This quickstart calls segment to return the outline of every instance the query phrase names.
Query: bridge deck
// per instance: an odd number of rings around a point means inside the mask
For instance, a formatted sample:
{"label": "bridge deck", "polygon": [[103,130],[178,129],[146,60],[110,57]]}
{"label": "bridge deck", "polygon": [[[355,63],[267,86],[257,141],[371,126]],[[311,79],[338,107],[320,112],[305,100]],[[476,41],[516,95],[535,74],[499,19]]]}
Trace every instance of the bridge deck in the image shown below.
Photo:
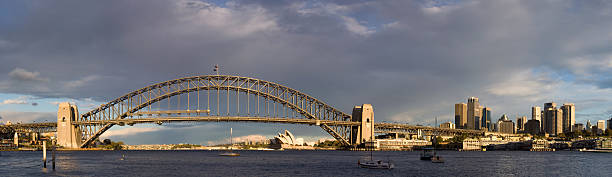
{"label": "bridge deck", "polygon": [[[101,125],[108,124],[123,125],[127,124],[129,125],[145,123],[161,123],[193,121],[194,122],[226,122],[230,121],[243,122],[281,123],[296,124],[318,125],[325,124],[331,126],[359,126],[361,122],[343,121],[317,120],[311,119],[289,118],[278,118],[256,117],[234,117],[212,116],[198,116],[194,117],[157,117],[132,119],[128,118],[124,119],[116,120],[85,121],[74,123],[76,125]],[[409,124],[385,123],[375,123],[375,129],[377,129],[376,133],[386,133],[399,131],[414,130],[432,131],[439,132],[476,134],[482,134],[485,132],[481,130],[449,129],[432,127],[408,125]],[[56,127],[58,123],[52,122],[48,123],[29,123],[5,125],[0,125],[2,127],[14,129],[30,129],[52,127]],[[142,115],[147,115],[150,113],[156,115],[167,113],[160,111],[158,112],[143,112]]]}
{"label": "bridge deck", "polygon": [[130,125],[144,123],[154,123],[179,122],[191,121],[198,122],[202,121],[215,122],[233,121],[244,122],[259,122],[280,123],[299,124],[318,125],[325,124],[331,126],[353,126],[360,125],[360,122],[344,121],[316,120],[312,119],[285,118],[277,118],[255,117],[228,117],[206,116],[197,116],[193,117],[162,117],[148,118],[128,119],[112,120],[90,121],[82,121],[74,124],[83,125],[101,125],[109,123],[119,125],[126,124]]}

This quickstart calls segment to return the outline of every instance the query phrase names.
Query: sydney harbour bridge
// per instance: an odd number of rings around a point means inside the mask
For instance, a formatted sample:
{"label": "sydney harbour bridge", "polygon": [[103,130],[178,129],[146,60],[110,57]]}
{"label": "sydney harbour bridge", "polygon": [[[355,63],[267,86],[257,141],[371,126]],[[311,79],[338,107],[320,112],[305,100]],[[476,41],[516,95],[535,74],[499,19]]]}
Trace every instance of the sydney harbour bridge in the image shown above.
{"label": "sydney harbour bridge", "polygon": [[70,148],[84,148],[89,146],[110,128],[116,125],[120,126],[147,123],[155,123],[159,124],[189,121],[199,122],[206,121],[280,123],[285,124],[302,124],[320,127],[342,144],[346,146],[355,146],[374,139],[374,133],[386,133],[459,134],[482,135],[484,131],[476,130],[449,129],[394,123],[375,123],[372,105],[366,104],[354,107],[351,115],[343,112],[307,94],[280,84],[253,78],[218,74],[188,77],[171,80],[147,86],[126,94],[80,115],[76,105],[68,103],[60,103],[56,123],[23,123],[0,126],[0,133],[6,134],[56,132],[59,145]]}

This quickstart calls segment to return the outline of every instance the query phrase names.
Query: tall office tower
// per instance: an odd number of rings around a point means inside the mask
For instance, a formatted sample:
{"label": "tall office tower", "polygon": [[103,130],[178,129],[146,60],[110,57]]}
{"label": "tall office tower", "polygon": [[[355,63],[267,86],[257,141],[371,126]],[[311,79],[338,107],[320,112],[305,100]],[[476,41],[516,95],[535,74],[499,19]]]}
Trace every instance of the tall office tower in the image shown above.
{"label": "tall office tower", "polygon": [[517,117],[517,131],[524,131],[525,129],[525,125],[527,122],[527,120],[525,116],[521,116],[523,117]]}
{"label": "tall office tower", "polygon": [[552,102],[548,103],[545,103],[544,106],[542,122],[543,122],[543,128],[542,128],[544,133],[552,133],[553,131],[553,127],[555,119],[554,115],[556,114],[556,103]]}
{"label": "tall office tower", "polygon": [[510,134],[515,133],[515,125],[512,121],[508,119],[506,115],[505,114],[498,120],[497,125],[498,128],[497,131],[502,133],[506,133]]}
{"label": "tall office tower", "polygon": [[598,134],[602,134],[605,133],[605,128],[606,130],[605,124],[605,120],[598,120],[597,123]]}
{"label": "tall office tower", "polygon": [[486,107],[482,109],[482,115],[481,117],[482,121],[481,128],[482,130],[491,131],[491,109],[488,107]]}
{"label": "tall office tower", "polygon": [[568,132],[572,132],[572,128],[575,123],[575,105],[572,103],[565,103],[561,108],[563,111],[562,122],[563,120],[563,131],[564,133]]}
{"label": "tall office tower", "polygon": [[586,126],[585,129],[587,131],[591,131],[591,126],[592,126],[590,122],[590,120],[587,120]]}
{"label": "tall office tower", "polygon": [[479,105],[477,108],[477,112],[475,112],[475,129],[482,130],[483,128],[483,124],[482,126],[483,121],[484,121],[482,117],[484,108],[482,105]]}
{"label": "tall office tower", "polygon": [[539,123],[540,121],[540,127],[539,125],[540,129],[542,127],[541,122],[542,124],[542,112],[541,107],[537,106],[533,106],[532,109],[532,120],[538,120]]}
{"label": "tall office tower", "polygon": [[607,129],[612,129],[612,117],[608,120],[607,121]]}
{"label": "tall office tower", "polygon": [[528,120],[526,124],[525,123],[525,128],[524,132],[529,133],[533,135],[538,135],[540,132],[540,122],[541,121],[532,119],[533,120]]}
{"label": "tall office tower", "polygon": [[455,120],[456,128],[459,129],[465,129],[467,125],[467,104],[463,103],[458,103],[460,104],[455,104]]}
{"label": "tall office tower", "polygon": [[477,97],[471,97],[468,99],[468,103],[467,108],[468,106],[467,113],[467,129],[478,129],[480,128],[481,114],[481,109],[479,103],[479,101]]}
{"label": "tall office tower", "polygon": [[551,129],[550,133],[556,135],[563,133],[563,118],[562,120],[563,114],[563,110],[561,109],[555,109],[550,112],[552,119],[550,119],[551,123]]}

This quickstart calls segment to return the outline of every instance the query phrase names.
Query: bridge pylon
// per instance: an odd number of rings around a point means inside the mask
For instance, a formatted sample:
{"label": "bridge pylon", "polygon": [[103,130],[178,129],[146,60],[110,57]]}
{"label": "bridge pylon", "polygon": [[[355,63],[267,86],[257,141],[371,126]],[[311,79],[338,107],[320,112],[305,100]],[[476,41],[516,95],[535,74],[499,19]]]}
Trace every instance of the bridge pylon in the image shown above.
{"label": "bridge pylon", "polygon": [[57,129],[57,144],[66,148],[80,148],[82,141],[82,132],[78,125],[73,124],[79,117],[78,109],[76,105],[71,104],[67,102],[59,103],[59,107],[57,115],[58,120]]}
{"label": "bridge pylon", "polygon": [[361,122],[360,126],[353,126],[351,130],[351,144],[356,145],[360,145],[360,144],[372,141],[375,139],[374,134],[374,115],[373,108],[371,104],[364,104],[360,106],[355,106],[352,113],[352,121],[357,122]]}

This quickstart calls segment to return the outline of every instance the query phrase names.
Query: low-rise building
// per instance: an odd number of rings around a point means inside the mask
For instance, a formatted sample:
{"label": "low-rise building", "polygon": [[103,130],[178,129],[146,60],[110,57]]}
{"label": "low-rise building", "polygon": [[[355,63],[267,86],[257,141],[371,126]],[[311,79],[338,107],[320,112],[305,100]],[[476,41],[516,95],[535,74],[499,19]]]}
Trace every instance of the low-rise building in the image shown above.
{"label": "low-rise building", "polygon": [[411,150],[415,148],[416,147],[421,147],[428,146],[432,145],[432,142],[424,140],[411,140],[405,139],[399,138],[401,139],[376,139],[376,147],[382,150]]}
{"label": "low-rise building", "polygon": [[454,129],[456,128],[455,124],[449,121],[449,122],[444,123],[440,124],[440,126],[438,127],[443,128]]}
{"label": "low-rise building", "polygon": [[492,137],[484,138],[478,138],[480,139],[473,138],[469,138],[464,140],[462,144],[462,150],[466,151],[481,150],[487,146],[493,144],[504,144],[509,142],[507,141],[505,141],[494,136],[490,136]]}

